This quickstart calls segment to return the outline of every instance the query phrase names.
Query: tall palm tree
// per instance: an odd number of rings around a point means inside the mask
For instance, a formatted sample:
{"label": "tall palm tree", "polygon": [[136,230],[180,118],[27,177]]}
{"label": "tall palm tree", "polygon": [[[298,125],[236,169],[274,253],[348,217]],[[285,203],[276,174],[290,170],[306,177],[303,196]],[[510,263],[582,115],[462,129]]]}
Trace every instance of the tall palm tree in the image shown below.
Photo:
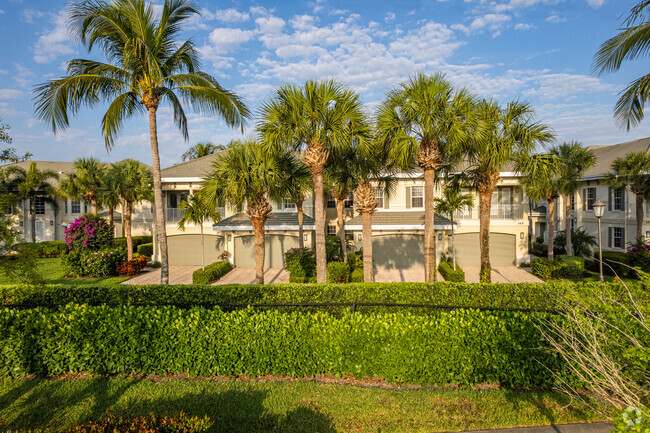
{"label": "tall palm tree", "polygon": [[358,183],[358,179],[355,175],[356,169],[355,165],[359,161],[356,154],[357,150],[350,145],[348,148],[334,151],[331,153],[325,168],[325,176],[330,187],[331,194],[335,200],[337,216],[337,226],[344,262],[347,262],[347,243],[345,237],[344,209],[345,201],[349,199],[350,195],[355,189]]}
{"label": "tall palm tree", "polygon": [[145,0],[114,0],[100,2],[88,1],[71,3],[68,9],[68,30],[90,51],[96,46],[102,51],[108,63],[85,59],[74,59],[69,62],[66,77],[49,81],[36,87],[36,115],[56,132],[69,126],[68,111],[75,115],[83,105],[91,107],[101,103],[108,103],[108,108],[101,122],[106,148],[111,149],[126,119],[136,114],[148,113],[152,161],[157,233],[161,259],[161,283],[168,284],[169,276],[166,231],[161,183],[157,128],[157,110],[161,103],[169,103],[174,114],[174,120],[184,138],[188,140],[188,123],[182,103],[191,104],[196,111],[220,116],[230,126],[242,127],[249,113],[242,100],[233,93],[221,87],[215,78],[200,70],[196,50],[191,40],[180,43],[176,38],[181,34],[183,22],[198,13],[189,0],[166,0],[161,10],[155,10],[154,4]]}
{"label": "tall palm tree", "polygon": [[644,200],[650,199],[650,167],[650,154],[643,152],[631,152],[622,157],[617,158],[612,162],[611,167],[612,172],[606,174],[605,181],[611,186],[616,189],[629,187],[631,192],[635,195],[636,207],[636,239],[641,239],[643,235],[643,217],[644,219],[643,206]]}
{"label": "tall palm tree", "polygon": [[454,269],[456,269],[456,256],[455,241],[454,218],[454,214],[463,210],[468,210],[474,207],[474,198],[472,194],[462,194],[462,184],[459,180],[457,175],[448,179],[443,189],[443,198],[434,198],[435,205],[434,207],[436,212],[449,216],[451,223],[452,247],[452,253]]}
{"label": "tall palm tree", "polygon": [[246,212],[251,220],[254,232],[255,242],[256,284],[264,284],[265,230],[265,222],[271,215],[272,208],[268,198],[269,193],[282,177],[277,159],[270,154],[257,142],[253,140],[248,140],[234,143],[225,151],[217,156],[213,164],[212,172],[205,178],[201,192],[208,203],[214,203],[218,206],[229,206],[241,211],[246,204]]}
{"label": "tall palm tree", "polygon": [[492,195],[500,180],[500,174],[506,167],[519,161],[524,163],[539,145],[544,145],[552,140],[554,136],[546,125],[534,121],[534,111],[528,103],[512,102],[503,107],[492,101],[484,100],[477,105],[476,110],[481,132],[473,137],[466,150],[466,157],[470,165],[465,172],[479,193],[480,233],[481,267],[480,274],[481,282],[491,282],[491,267],[489,255],[490,212]]}
{"label": "tall palm tree", "polygon": [[[593,69],[596,74],[601,75],[618,71],[625,61],[635,60],[639,57],[648,55],[648,45],[650,41],[650,35],[648,31],[648,14],[650,10],[650,0],[640,0],[630,11],[629,15],[623,22],[623,27],[620,33],[604,42],[600,47],[594,58]],[[614,110],[615,116],[620,126],[628,130],[638,125],[644,116],[644,105],[650,98],[650,73],[631,82],[622,92]]]}
{"label": "tall palm tree", "polygon": [[59,186],[59,195],[66,198],[71,198],[75,200],[83,199],[87,202],[91,203],[93,215],[98,215],[98,200],[99,190],[101,187],[106,170],[106,166],[97,159],[93,157],[82,157],[74,160],[74,165],[75,171],[67,174],[65,178],[61,179]]}
{"label": "tall palm tree", "polygon": [[[120,192],[121,187],[120,180],[120,167],[119,162],[115,164],[111,164],[104,175],[100,186],[98,190],[98,200],[108,208],[109,222],[112,227],[114,226],[114,209],[117,205],[122,203],[122,196]],[[124,208],[122,208],[122,230],[124,227]]]}
{"label": "tall palm tree", "polygon": [[555,211],[555,201],[561,194],[563,168],[564,162],[552,153],[540,155],[534,155],[518,161],[517,170],[523,174],[521,181],[526,194],[533,200],[546,200],[548,212],[547,214],[548,236],[547,255],[549,260],[554,260],[554,240],[556,212]]}
{"label": "tall palm tree", "polygon": [[57,173],[51,170],[39,170],[35,162],[31,162],[28,171],[18,166],[11,166],[6,170],[9,177],[9,186],[10,190],[23,200],[28,200],[29,204],[31,224],[31,239],[32,243],[36,243],[36,229],[35,204],[36,198],[41,198],[46,202],[55,204],[53,197],[55,193],[55,189],[51,182],[53,180],[57,180],[59,177]]}
{"label": "tall palm tree", "polygon": [[190,196],[189,201],[183,200],[180,205],[180,209],[185,211],[178,223],[178,228],[184,232],[186,224],[195,224],[200,227],[202,255],[202,269],[205,269],[205,258],[204,235],[203,225],[205,221],[211,220],[215,222],[219,222],[221,217],[213,201],[211,204],[205,200],[202,195],[199,194]]}
{"label": "tall palm tree", "polygon": [[299,245],[301,249],[304,248],[304,231],[303,227],[304,219],[304,202],[307,196],[313,190],[313,184],[311,174],[307,166],[292,152],[284,152],[277,157],[280,168],[281,177],[278,183],[271,191],[271,197],[277,202],[282,202],[285,198],[289,198],[296,206],[298,216],[299,238]]}
{"label": "tall palm tree", "polygon": [[446,80],[443,74],[426,75],[420,72],[389,92],[379,107],[377,117],[377,125],[381,139],[390,144],[394,158],[405,168],[409,168],[417,164],[424,172],[425,189],[424,194],[425,218],[424,250],[425,254],[425,281],[432,282],[436,279],[434,219],[434,187],[436,170],[443,164],[460,157],[461,145],[468,138],[474,122],[473,110],[474,98],[466,89],[455,90],[450,82]]}
{"label": "tall palm tree", "polygon": [[572,255],[571,218],[571,201],[578,189],[580,180],[585,170],[595,165],[596,159],[592,151],[584,147],[577,141],[570,142],[565,142],[552,148],[550,153],[558,158],[561,162],[559,169],[561,170],[560,179],[560,188],[561,192],[564,196],[565,212],[565,239],[566,244],[565,249],[567,255]]}
{"label": "tall palm tree", "polygon": [[368,128],[360,98],[355,92],[332,80],[325,81],[309,81],[302,87],[286,84],[278,88],[274,96],[263,104],[261,110],[261,120],[257,126],[267,148],[283,148],[293,150],[304,149],[304,160],[311,173],[314,187],[315,207],[315,225],[317,278],[318,282],[326,282],[327,278],[325,239],[325,208],[323,198],[323,183],[324,169],[331,151],[347,146],[352,139],[364,140],[368,133]]}
{"label": "tall palm tree", "polygon": [[225,149],[225,145],[214,145],[208,142],[209,143],[198,143],[187,150],[182,156],[182,161],[187,161],[199,158],[216,153],[217,152]]}

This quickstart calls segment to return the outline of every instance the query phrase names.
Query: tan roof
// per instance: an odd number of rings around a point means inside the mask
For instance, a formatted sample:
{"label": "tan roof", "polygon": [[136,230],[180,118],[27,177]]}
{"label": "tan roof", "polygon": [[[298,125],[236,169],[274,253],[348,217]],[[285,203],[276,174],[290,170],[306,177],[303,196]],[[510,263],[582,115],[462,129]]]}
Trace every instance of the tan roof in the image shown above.
{"label": "tan roof", "polygon": [[218,154],[213,154],[181,163],[161,170],[161,178],[175,178],[198,177],[203,177],[211,170],[213,162]]}
{"label": "tan roof", "polygon": [[594,166],[584,172],[584,177],[597,176],[601,176],[611,171],[611,164],[616,158],[621,157],[633,152],[650,152],[650,137],[646,137],[638,140],[630,141],[612,145],[588,146],[587,148],[592,151],[596,158],[596,162]]}

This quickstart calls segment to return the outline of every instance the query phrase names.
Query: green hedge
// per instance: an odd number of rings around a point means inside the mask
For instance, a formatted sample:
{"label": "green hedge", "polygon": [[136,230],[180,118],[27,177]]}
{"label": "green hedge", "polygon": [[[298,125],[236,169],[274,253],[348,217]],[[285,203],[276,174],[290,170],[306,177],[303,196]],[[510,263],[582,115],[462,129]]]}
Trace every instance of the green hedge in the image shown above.
{"label": "green hedge", "polygon": [[[132,236],[133,252],[137,252],[138,246],[144,244],[149,243],[153,243],[153,236]],[[126,248],[127,243],[126,241],[126,237],[117,237],[119,238],[114,238],[113,243],[116,246]]]}
{"label": "green hedge", "polygon": [[[617,275],[620,277],[637,278],[637,274],[627,266],[631,266],[630,258],[625,252],[607,251],[603,251],[603,273],[606,275]],[[598,251],[595,251],[593,256],[595,260],[588,260],[584,263],[587,269],[594,272],[599,272]]]}
{"label": "green hedge", "polygon": [[149,258],[153,255],[153,243],[144,243],[146,244],[142,244],[138,245],[137,250],[136,248],[138,254],[141,255],[145,256]]}
{"label": "green hedge", "polygon": [[331,262],[327,264],[327,283],[347,283],[349,280],[350,268],[347,263],[343,262]]}
{"label": "green hedge", "polygon": [[455,270],[452,262],[441,261],[439,265],[438,269],[440,273],[445,280],[449,282],[465,282],[465,274],[463,270],[457,265]]}
{"label": "green hedge", "polygon": [[539,257],[532,260],[531,265],[531,272],[538,277],[543,279],[556,278],[574,278],[581,277],[585,271],[585,262],[583,258],[563,255],[559,255],[552,261],[544,257]]}
{"label": "green hedge", "polygon": [[162,307],[98,307],[71,304],[54,310],[42,308],[22,310],[0,308],[0,377],[17,377],[30,374],[49,377],[72,372],[86,372],[92,374],[188,374],[193,376],[278,375],[305,377],[326,373],[359,377],[380,377],[392,382],[434,385],[496,383],[509,387],[536,387],[549,388],[557,384],[557,378],[572,380],[560,360],[551,353],[534,322],[539,317],[557,320],[555,316],[544,313],[496,312],[461,310],[418,315],[405,312],[378,314],[348,313],[338,317],[323,312],[307,313],[243,310],[227,313],[219,309]]}
{"label": "green hedge", "polygon": [[65,241],[42,241],[44,242],[32,243],[21,243],[16,245],[17,249],[24,251],[31,252],[42,258],[57,257],[68,250],[67,246]]}
{"label": "green hedge", "polygon": [[[485,307],[551,309],[560,308],[569,291],[586,291],[600,289],[600,283],[575,283],[558,281],[541,284],[530,283],[512,284],[426,283],[351,283],[346,285],[328,284],[221,285],[217,286],[203,285],[145,285],[137,286],[117,284],[113,285],[47,285],[40,287],[20,285],[0,285],[0,304],[24,304],[34,306],[50,306],[63,305],[71,302],[99,304],[127,304],[132,303],[153,305],[174,303],[184,304],[273,303],[328,302],[374,302],[449,305],[469,307]],[[650,298],[650,292],[631,288],[641,300]],[[622,289],[621,285],[607,284],[611,290],[617,291]]]}
{"label": "green hedge", "polygon": [[216,281],[231,270],[232,270],[232,266],[230,262],[226,261],[218,261],[207,266],[203,269],[198,269],[192,274],[192,278],[193,284],[209,284]]}

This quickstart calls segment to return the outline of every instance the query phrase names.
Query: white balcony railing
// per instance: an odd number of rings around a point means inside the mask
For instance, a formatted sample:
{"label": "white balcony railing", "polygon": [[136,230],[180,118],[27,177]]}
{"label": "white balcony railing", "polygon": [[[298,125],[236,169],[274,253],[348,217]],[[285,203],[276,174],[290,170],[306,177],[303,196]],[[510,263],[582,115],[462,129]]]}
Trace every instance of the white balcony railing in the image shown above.
{"label": "white balcony railing", "polygon": [[[509,204],[505,205],[492,205],[490,212],[490,219],[503,219],[507,220],[512,219],[521,219],[523,216],[523,205],[519,204]],[[479,211],[478,207],[471,209],[463,209],[462,211],[454,213],[454,219],[458,220],[479,219]]]}
{"label": "white balcony railing", "polygon": [[176,208],[166,208],[165,211],[165,219],[167,223],[175,223],[179,222],[182,217],[184,213],[184,209]]}

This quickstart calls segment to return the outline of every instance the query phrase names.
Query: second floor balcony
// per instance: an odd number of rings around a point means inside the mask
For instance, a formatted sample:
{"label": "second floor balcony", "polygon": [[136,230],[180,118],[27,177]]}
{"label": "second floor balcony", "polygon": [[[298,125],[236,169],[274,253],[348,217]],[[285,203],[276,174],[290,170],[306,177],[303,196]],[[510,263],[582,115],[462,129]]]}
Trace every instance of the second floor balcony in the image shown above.
{"label": "second floor balcony", "polygon": [[[175,208],[165,208],[165,220],[167,224],[176,224],[180,221],[184,214],[185,209]],[[225,217],[225,208],[218,208],[219,214],[221,215],[221,219]]]}
{"label": "second floor balcony", "polygon": [[[497,220],[517,220],[523,218],[523,204],[501,204],[499,205],[492,205],[490,211],[490,219]],[[465,209],[462,211],[454,213],[454,220],[460,220],[479,219],[480,214],[478,206],[471,209]]]}

